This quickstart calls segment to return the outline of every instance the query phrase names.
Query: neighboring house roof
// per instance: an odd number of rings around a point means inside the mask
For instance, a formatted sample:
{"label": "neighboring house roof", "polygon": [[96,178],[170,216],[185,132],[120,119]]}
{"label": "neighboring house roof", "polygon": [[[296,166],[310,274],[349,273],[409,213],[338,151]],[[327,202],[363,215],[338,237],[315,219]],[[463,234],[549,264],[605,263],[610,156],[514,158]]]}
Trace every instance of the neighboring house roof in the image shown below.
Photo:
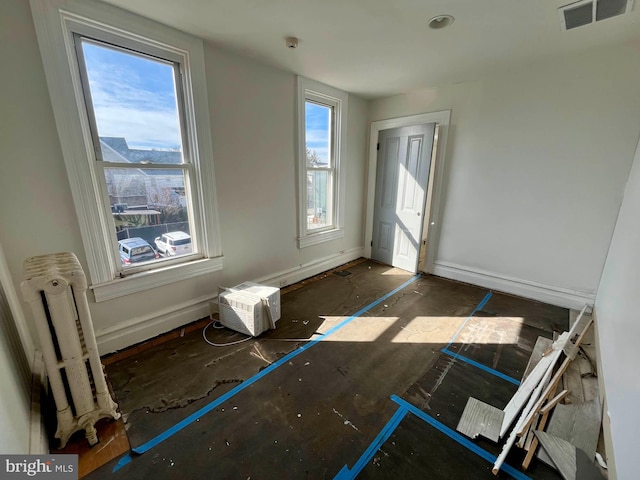
{"label": "neighboring house roof", "polygon": [[146,162],[166,164],[178,164],[182,163],[182,156],[181,152],[177,151],[153,150],[129,149],[128,156],[132,161],[137,163]]}
{"label": "neighboring house roof", "polygon": [[[147,162],[157,164],[180,164],[182,161],[182,153],[178,151],[156,150],[130,149],[124,137],[100,137],[100,141],[102,149],[103,160],[108,162],[131,163],[138,163],[143,164]],[[182,172],[178,170],[166,170],[148,169],[141,172],[147,175],[172,175],[170,176],[182,175]]]}

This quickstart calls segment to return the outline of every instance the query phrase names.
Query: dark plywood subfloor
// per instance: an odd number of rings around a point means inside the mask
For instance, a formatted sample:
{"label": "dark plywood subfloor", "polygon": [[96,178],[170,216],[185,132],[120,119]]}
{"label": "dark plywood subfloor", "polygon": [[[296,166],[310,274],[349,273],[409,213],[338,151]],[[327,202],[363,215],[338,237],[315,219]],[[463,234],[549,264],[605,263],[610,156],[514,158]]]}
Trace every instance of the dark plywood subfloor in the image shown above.
{"label": "dark plywood subfloor", "polygon": [[[133,446],[144,445],[166,430],[309,341],[321,340],[152,448],[113,474],[116,458],[86,478],[333,478],[345,464],[352,467],[398,408],[388,397],[397,394],[454,429],[469,395],[501,407],[507,403],[516,386],[441,352],[462,326],[449,349],[512,376],[521,375],[538,335],[551,336],[554,329],[565,330],[568,316],[567,310],[495,293],[479,313],[465,323],[466,319],[487,293],[485,289],[424,275],[397,293],[374,306],[325,339],[323,333],[413,277],[405,272],[368,261],[349,266],[349,276],[327,275],[282,295],[282,316],[275,331],[236,346],[217,348],[205,344],[198,329],[115,361],[107,367]],[[427,455],[429,462],[407,461],[430,444],[457,443],[426,425],[408,425],[413,421],[408,415],[394,434],[418,431],[396,455],[408,462],[386,462],[386,478],[431,478],[427,472],[446,471],[449,478],[481,478],[491,466],[468,451],[454,453],[460,467],[437,465],[439,456]],[[559,478],[554,472],[533,466],[531,478]],[[237,334],[212,330],[208,338],[225,342]],[[373,461],[360,475],[373,475]]]}

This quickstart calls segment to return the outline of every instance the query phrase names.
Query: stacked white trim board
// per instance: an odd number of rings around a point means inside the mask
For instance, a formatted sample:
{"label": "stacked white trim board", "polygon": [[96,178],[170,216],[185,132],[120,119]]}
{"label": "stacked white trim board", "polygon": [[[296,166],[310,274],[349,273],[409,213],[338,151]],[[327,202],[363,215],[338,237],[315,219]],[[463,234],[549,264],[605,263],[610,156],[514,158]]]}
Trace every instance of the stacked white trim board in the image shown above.
{"label": "stacked white trim board", "polygon": [[[544,429],[550,410],[567,395],[567,390],[556,395],[556,390],[562,376],[577,353],[587,331],[591,325],[593,319],[585,314],[590,307],[585,305],[571,329],[561,334],[542,355],[533,353],[539,359],[533,368],[527,368],[524,379],[518,389],[504,409],[499,409],[470,396],[456,429],[474,440],[479,435],[496,442],[503,438],[515,422],[515,426],[511,430],[495,463],[492,472],[497,474],[510,450],[517,441],[517,445],[529,451],[522,466],[527,469],[538,443],[533,431]],[[559,361],[564,355],[564,361]]]}

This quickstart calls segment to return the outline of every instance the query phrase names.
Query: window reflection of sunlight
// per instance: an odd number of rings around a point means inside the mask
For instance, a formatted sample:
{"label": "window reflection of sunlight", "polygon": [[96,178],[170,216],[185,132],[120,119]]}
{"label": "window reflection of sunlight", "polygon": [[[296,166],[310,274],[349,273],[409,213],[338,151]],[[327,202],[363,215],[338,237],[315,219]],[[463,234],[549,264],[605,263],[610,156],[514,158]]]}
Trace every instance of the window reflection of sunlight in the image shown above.
{"label": "window reflection of sunlight", "polygon": [[462,324],[465,319],[460,317],[445,317],[423,316],[417,316],[402,326],[400,331],[396,334],[392,341],[394,343],[448,343]]}
{"label": "window reflection of sunlight", "polygon": [[[474,317],[469,321],[465,327],[456,338],[456,343],[483,344],[518,344],[526,341],[520,337],[520,332],[521,328],[516,328],[515,325],[521,325],[524,319],[521,317]],[[527,346],[522,344],[523,349]]]}

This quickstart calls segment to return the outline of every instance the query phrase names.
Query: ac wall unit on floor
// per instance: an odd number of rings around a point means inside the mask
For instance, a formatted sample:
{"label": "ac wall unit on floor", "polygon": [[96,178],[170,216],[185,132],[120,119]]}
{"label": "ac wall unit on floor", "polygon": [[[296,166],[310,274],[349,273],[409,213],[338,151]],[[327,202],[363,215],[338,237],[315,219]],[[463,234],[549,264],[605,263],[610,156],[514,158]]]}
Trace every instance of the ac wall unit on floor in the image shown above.
{"label": "ac wall unit on floor", "polygon": [[276,321],[280,319],[280,290],[275,287],[271,287],[251,282],[245,282],[232,288],[219,288],[218,302],[220,323],[230,329],[256,337],[267,330],[275,328]]}

